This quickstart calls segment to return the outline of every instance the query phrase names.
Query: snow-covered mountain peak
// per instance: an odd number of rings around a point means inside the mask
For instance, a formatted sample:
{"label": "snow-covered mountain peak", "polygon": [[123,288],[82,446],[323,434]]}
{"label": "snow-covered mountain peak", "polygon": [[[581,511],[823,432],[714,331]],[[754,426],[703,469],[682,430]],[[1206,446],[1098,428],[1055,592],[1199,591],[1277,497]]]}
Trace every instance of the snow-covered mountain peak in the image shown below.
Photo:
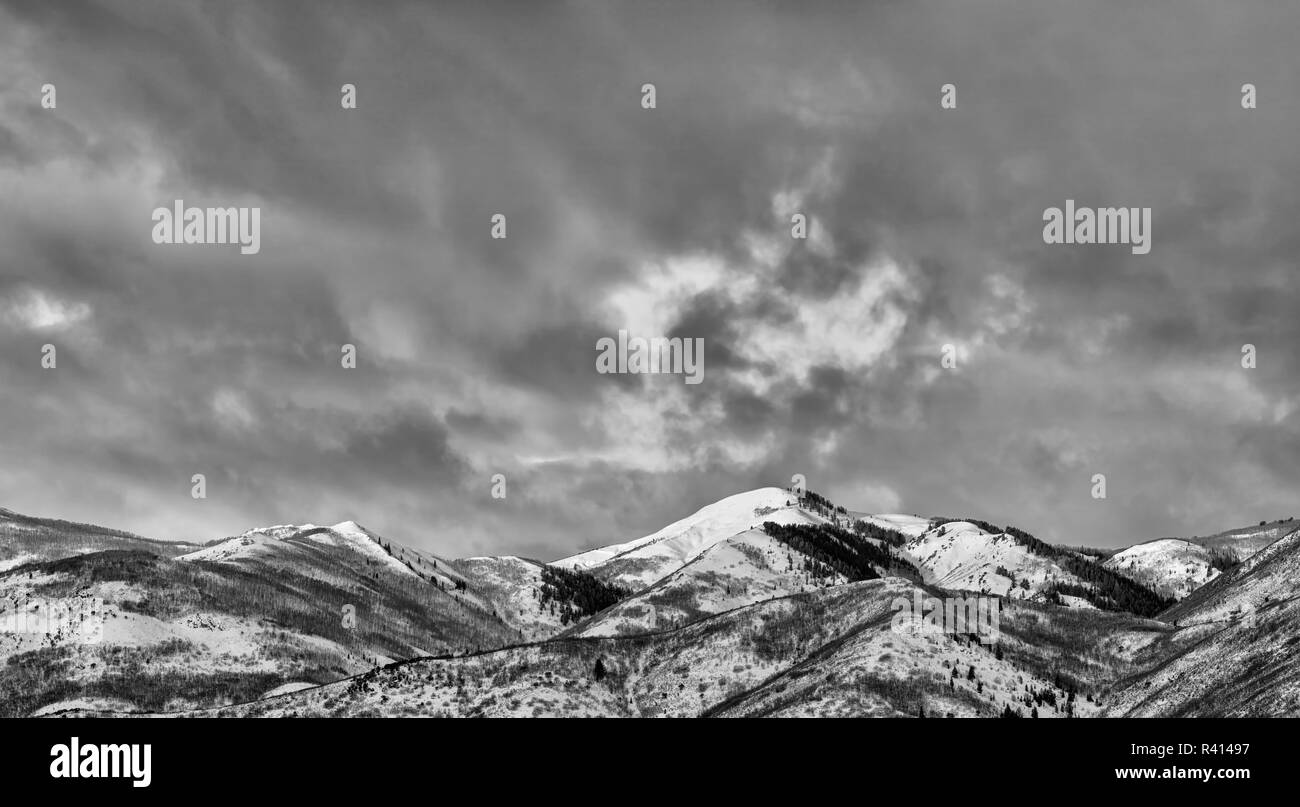
{"label": "snow-covered mountain peak", "polygon": [[770,521],[782,524],[820,523],[826,520],[799,507],[797,495],[778,487],[767,487],[735,494],[703,507],[694,513],[642,538],[595,549],[555,561],[554,566],[591,570],[621,585],[638,589],[650,584],[686,564],[717,543]]}
{"label": "snow-covered mountain peak", "polygon": [[361,537],[374,538],[373,533],[352,520],[345,520],[329,527],[333,532]]}

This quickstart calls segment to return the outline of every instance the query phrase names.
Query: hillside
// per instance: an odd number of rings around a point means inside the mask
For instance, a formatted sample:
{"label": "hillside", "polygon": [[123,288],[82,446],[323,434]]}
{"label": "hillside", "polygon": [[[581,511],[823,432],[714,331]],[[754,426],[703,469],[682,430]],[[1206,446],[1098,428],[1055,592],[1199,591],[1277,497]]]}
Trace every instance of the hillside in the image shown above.
{"label": "hillside", "polygon": [[471,587],[493,603],[496,614],[518,633],[519,641],[535,641],[551,637],[629,595],[629,591],[612,586],[580,570],[555,568],[537,561],[510,556],[477,557],[456,561],[456,566],[471,582]]}
{"label": "hillside", "polygon": [[108,702],[123,710],[168,710],[244,700],[289,684],[318,684],[336,680],[394,660],[497,646],[515,638],[512,631],[464,591],[425,579],[388,554],[369,534],[347,523],[331,528],[276,527],[257,530],[174,559],[135,550],[111,550],[28,564],[0,575],[0,702],[8,715],[26,714],[64,702]]}
{"label": "hillside", "polygon": [[1126,548],[1116,553],[1103,562],[1103,566],[1137,581],[1174,600],[1181,600],[1195,590],[1216,577],[1220,573],[1211,550],[1202,545],[1178,539],[1160,539]]}
{"label": "hillside", "polygon": [[199,546],[189,543],[152,540],[128,532],[80,523],[22,515],[0,507],[0,573],[27,563],[54,560],[75,555],[108,550],[142,551],[166,557],[173,557],[196,550]]}
{"label": "hillside", "polygon": [[1015,599],[1045,599],[1047,586],[1053,583],[1082,584],[1079,579],[1047,558],[1030,551],[1004,532],[987,530],[967,521],[952,521],[939,524],[915,537],[903,549],[925,576],[926,582],[944,589],[979,592]]}
{"label": "hillside", "polygon": [[1164,596],[1176,601],[1185,597],[1226,570],[1300,526],[1293,518],[1224,531],[1207,537],[1167,538],[1148,541],[1110,552],[1103,563],[1105,567],[1156,590]]}
{"label": "hillside", "polygon": [[1117,675],[1134,669],[1133,653],[1162,637],[1166,627],[1128,615],[1038,605],[1024,601],[1003,601],[998,643],[994,646],[916,630],[890,630],[891,612],[865,611],[859,628],[842,640],[835,641],[756,688],[724,702],[705,713],[714,717],[1092,717],[1102,708],[1098,692]]}
{"label": "hillside", "polygon": [[1295,658],[1300,649],[1300,529],[1281,537],[1184,599],[1161,616],[1178,629],[1139,658],[1148,670],[1118,682],[1107,714],[1118,716],[1279,716],[1300,714],[1300,668]]}
{"label": "hillside", "polygon": [[932,528],[909,541],[903,549],[923,573],[927,583],[955,591],[971,591],[1073,607],[1126,611],[1142,616],[1154,616],[1174,602],[1140,582],[1130,579],[1075,551],[1052,546],[1013,526],[1001,529],[980,520],[934,519]]}
{"label": "hillside", "polygon": [[1243,560],[1263,548],[1300,527],[1300,523],[1294,517],[1270,522],[1262,523],[1256,526],[1242,527],[1203,537],[1194,537],[1189,540],[1210,550],[1224,550],[1232,552],[1238,560]]}
{"label": "hillside", "polygon": [[774,598],[842,584],[849,581],[841,574],[818,575],[809,568],[811,558],[788,547],[762,530],[748,530],[711,546],[688,563],[642,591],[603,612],[576,630],[578,636],[616,636],[659,631],[681,626],[697,619]]}
{"label": "hillside", "polygon": [[234,707],[188,713],[192,716],[366,716],[389,715],[474,716],[662,716],[780,714],[1002,715],[1005,711],[1031,716],[1090,715],[1096,708],[1092,693],[1098,684],[1131,667],[1130,656],[1168,630],[1165,626],[1122,615],[1013,604],[1002,645],[988,646],[946,634],[902,634],[890,627],[897,601],[910,599],[918,589],[905,579],[885,578],[829,587],[738,608],[666,632],[609,638],[563,638],[457,658],[424,659],[387,666],[346,681]]}

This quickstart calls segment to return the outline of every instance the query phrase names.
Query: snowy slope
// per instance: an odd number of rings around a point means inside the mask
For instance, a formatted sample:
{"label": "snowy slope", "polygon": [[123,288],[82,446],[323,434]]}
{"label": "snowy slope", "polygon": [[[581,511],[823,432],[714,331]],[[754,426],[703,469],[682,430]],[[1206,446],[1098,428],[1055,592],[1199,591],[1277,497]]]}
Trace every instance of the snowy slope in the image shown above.
{"label": "snowy slope", "polygon": [[1133,545],[1117,552],[1104,563],[1106,567],[1153,588],[1178,601],[1217,577],[1219,572],[1211,561],[1217,557],[1222,567],[1224,558],[1242,561],[1300,527],[1300,523],[1292,518],[1229,530],[1206,537],[1160,539]]}
{"label": "snowy slope", "polygon": [[1197,591],[1162,615],[1162,619],[1175,622],[1179,626],[1226,622],[1249,614],[1269,605],[1300,596],[1300,528],[1272,542]]}
{"label": "snowy slope", "polygon": [[575,633],[580,636],[613,636],[652,632],[680,626],[696,619],[769,599],[845,583],[847,579],[837,573],[820,579],[805,571],[803,555],[759,530],[749,530],[713,545],[683,566],[636,595],[600,613]]}
{"label": "snowy slope", "polygon": [[464,586],[465,578],[450,562],[430,553],[387,541],[351,520],[325,527],[312,524],[271,526],[253,529],[237,536],[178,557],[180,561],[234,563],[254,561],[275,565],[300,564],[304,555],[326,554],[366,566],[373,573],[379,569],[397,575],[433,583],[445,589],[459,591],[457,596],[481,608],[489,608],[491,604],[476,591]]}
{"label": "snowy slope", "polygon": [[1118,716],[1294,716],[1300,713],[1300,664],[1296,664],[1296,649],[1300,642],[1300,529],[1283,536],[1196,591],[1160,616],[1178,628],[1174,634],[1147,653],[1147,671],[1121,682],[1106,712]]}
{"label": "snowy slope", "polygon": [[[464,578],[449,568],[427,575],[389,553],[400,550],[350,521],[328,527],[286,525],[261,528],[173,559],[137,549],[113,549],[51,560],[0,573],[0,715],[22,715],[53,707],[61,700],[79,701],[108,686],[122,700],[126,691],[138,698],[133,707],[160,712],[250,699],[289,683],[324,683],[397,660],[499,646],[519,639],[473,591],[453,583]],[[41,618],[54,613],[71,615],[57,620]]]}
{"label": "snowy slope", "polygon": [[[950,590],[981,592],[1018,599],[1042,599],[1038,595],[1045,585],[1053,582],[1079,584],[1079,579],[1051,561],[1031,552],[1005,533],[991,533],[969,522],[956,521],[927,530],[911,540],[905,547],[905,553],[923,573],[925,582]],[[999,566],[1010,572],[1010,576],[997,572]]]}
{"label": "snowy slope", "polygon": [[272,557],[288,542],[296,540],[309,542],[316,545],[350,550],[375,564],[380,564],[397,574],[417,576],[415,572],[383,549],[376,537],[352,521],[345,521],[330,527],[320,527],[313,524],[272,526],[254,529],[214,545],[180,556],[177,560],[188,561],[231,562],[240,560]]}
{"label": "snowy slope", "polygon": [[1218,576],[1219,571],[1211,565],[1210,551],[1202,545],[1179,539],[1161,539],[1129,547],[1104,560],[1103,566],[1125,575],[1170,597],[1181,600],[1193,591]]}
{"label": "snowy slope", "polygon": [[910,538],[915,538],[930,530],[932,521],[928,518],[913,515],[897,514],[867,514],[851,513],[854,517],[883,528],[896,531]]}
{"label": "snowy slope", "polygon": [[1293,519],[1287,519],[1254,526],[1238,528],[1206,537],[1195,537],[1190,540],[1211,550],[1218,549],[1226,549],[1234,553],[1239,560],[1247,558],[1256,552],[1300,527],[1300,523]]}
{"label": "snowy slope", "polygon": [[362,715],[371,714],[477,716],[694,716],[745,692],[855,630],[863,612],[881,613],[895,596],[905,596],[912,590],[907,582],[875,580],[761,602],[649,637],[555,640],[454,659],[428,659],[380,669],[354,679],[222,711],[192,713],[196,716]]}
{"label": "snowy slope", "polygon": [[556,609],[542,606],[540,602],[543,585],[542,574],[543,564],[514,556],[476,557],[456,561],[455,565],[470,582],[471,589],[476,590],[493,603],[497,616],[518,632],[521,641],[535,641],[551,637],[563,630],[564,626]]}
{"label": "snowy slope", "polygon": [[310,524],[300,526],[290,525],[274,526],[250,530],[240,535],[180,556],[179,560],[190,561],[201,561],[224,562],[261,557],[274,553],[280,542],[293,537],[303,530],[316,527]]}
{"label": "snowy slope", "polygon": [[[709,715],[722,717],[914,717],[923,714],[933,717],[993,717],[1008,709],[1021,717],[1062,718],[1069,712],[1076,717],[1092,717],[1100,706],[1082,697],[1070,701],[1067,689],[1057,686],[1042,666],[1021,664],[1010,652],[1000,655],[995,648],[981,643],[959,641],[952,635],[915,629],[892,630],[889,625],[894,612],[884,596],[862,608],[860,619],[868,628],[851,633],[847,639],[793,667],[741,697],[729,701]],[[1017,611],[1018,606],[1008,606],[1000,642],[1007,651],[1021,643],[1016,635],[1017,619],[1037,623],[1038,613]],[[1117,629],[1128,628],[1120,618],[1116,620]],[[1041,703],[1033,698],[1034,693],[1044,697]]]}
{"label": "snowy slope", "polygon": [[[249,608],[253,592],[241,593],[246,583],[202,574],[194,577],[187,565],[141,553],[91,553],[0,575],[0,691],[19,685],[22,690],[4,704],[4,715],[14,715],[54,706],[72,692],[74,701],[83,693],[93,693],[107,677],[120,677],[141,699],[122,708],[161,710],[192,708],[256,697],[290,675],[310,674],[309,668],[324,660],[337,669],[330,678],[355,674],[387,660],[342,642],[284,625],[272,625]],[[45,691],[43,676],[22,684],[19,670],[57,672],[57,687]],[[187,683],[169,696],[167,686],[150,683],[164,676],[176,676]],[[304,607],[307,603],[286,600],[286,605]],[[204,693],[203,681],[212,682]]]}
{"label": "snowy slope", "polygon": [[788,491],[774,487],[754,490],[730,496],[702,508],[695,513],[645,537],[625,543],[595,549],[555,561],[557,567],[583,569],[613,583],[636,590],[642,589],[685,565],[715,544],[770,521],[782,524],[821,523],[826,520],[797,506],[794,495]]}
{"label": "snowy slope", "polygon": [[[891,623],[898,600],[910,600],[919,590],[901,577],[844,584],[736,608],[675,629],[648,635],[601,638],[564,638],[456,658],[423,659],[378,669],[350,680],[227,709],[190,713],[194,716],[350,716],[373,715],[494,716],[648,716],[834,714],[877,715],[995,715],[1008,707],[1028,717],[1037,696],[1047,699],[1037,705],[1040,718],[1062,715],[1071,689],[1080,692],[1070,708],[1079,716],[1090,716],[1097,707],[1089,697],[1116,673],[1129,671],[1132,656],[1168,627],[1127,616],[1014,603],[1005,617],[1001,649],[946,635],[897,633]],[[1060,670],[1069,670],[1068,679],[1053,680]]]}

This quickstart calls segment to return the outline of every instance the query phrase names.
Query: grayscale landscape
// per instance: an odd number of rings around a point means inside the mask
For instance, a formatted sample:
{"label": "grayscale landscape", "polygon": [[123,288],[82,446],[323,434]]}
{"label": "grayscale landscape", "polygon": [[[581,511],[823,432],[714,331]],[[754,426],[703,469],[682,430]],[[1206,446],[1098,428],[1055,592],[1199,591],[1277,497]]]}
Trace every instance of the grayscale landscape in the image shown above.
{"label": "grayscale landscape", "polygon": [[[1300,147],[1300,4],[993,0],[951,2],[695,0],[0,1],[0,717],[850,717],[1095,718],[1300,716]],[[73,734],[56,739],[67,779],[80,779]]]}

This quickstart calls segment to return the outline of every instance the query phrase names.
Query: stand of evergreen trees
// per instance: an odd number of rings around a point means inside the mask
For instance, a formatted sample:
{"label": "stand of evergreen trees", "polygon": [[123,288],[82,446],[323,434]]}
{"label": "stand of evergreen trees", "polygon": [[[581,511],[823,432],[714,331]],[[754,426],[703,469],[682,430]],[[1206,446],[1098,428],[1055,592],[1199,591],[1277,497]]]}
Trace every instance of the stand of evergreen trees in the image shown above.
{"label": "stand of evergreen trees", "polygon": [[621,587],[603,582],[587,572],[565,569],[547,565],[542,567],[542,584],[539,604],[544,608],[553,602],[559,607],[561,623],[566,625],[594,614],[630,596],[632,592]]}
{"label": "stand of evergreen trees", "polygon": [[1209,562],[1211,567],[1225,573],[1241,563],[1236,555],[1231,549],[1218,547],[1209,550]]}
{"label": "stand of evergreen trees", "polygon": [[1094,558],[1099,561],[1103,561],[1115,554],[1116,550],[1093,547],[1081,546],[1066,546],[1061,548]]}
{"label": "stand of evergreen trees", "polygon": [[853,530],[857,535],[882,541],[889,545],[901,547],[906,544],[908,540],[907,536],[900,532],[892,529],[882,527],[858,518],[853,524]]}
{"label": "stand of evergreen trees", "polygon": [[812,559],[816,563],[842,575],[851,581],[868,580],[880,577],[877,568],[918,580],[920,575],[913,565],[891,555],[886,548],[881,548],[846,530],[826,524],[808,525],[782,525],[766,521],[762,528],[769,535]]}
{"label": "stand of evergreen trees", "polygon": [[843,514],[847,512],[844,508],[836,506],[828,499],[808,489],[799,498],[799,505],[805,509],[829,517],[837,513]]}

